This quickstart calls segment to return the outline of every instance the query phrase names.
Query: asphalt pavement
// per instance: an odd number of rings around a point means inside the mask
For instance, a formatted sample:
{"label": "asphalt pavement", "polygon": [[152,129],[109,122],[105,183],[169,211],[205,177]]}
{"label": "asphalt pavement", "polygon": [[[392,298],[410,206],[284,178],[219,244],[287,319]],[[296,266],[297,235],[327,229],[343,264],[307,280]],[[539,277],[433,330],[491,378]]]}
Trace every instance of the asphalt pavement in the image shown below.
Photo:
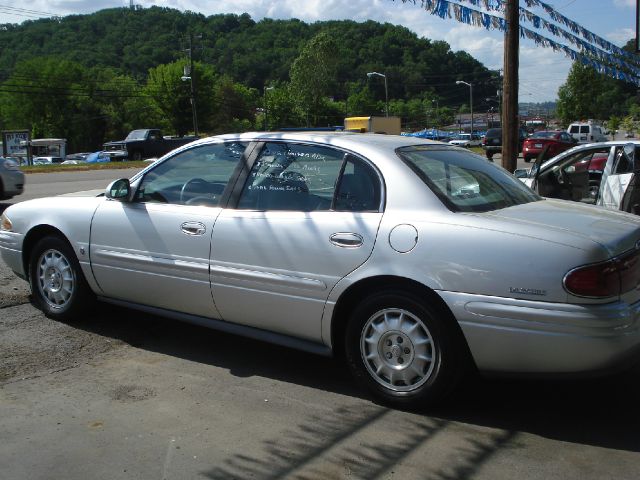
{"label": "asphalt pavement", "polygon": [[[0,479],[241,479],[264,480],[289,479],[378,479],[489,480],[521,478],[547,480],[637,480],[640,461],[640,369],[604,379],[564,380],[553,381],[471,378],[444,404],[430,411],[405,412],[378,405],[354,385],[344,365],[337,361],[99,303],[87,316],[74,323],[52,322],[30,304],[28,285],[0,264]],[[52,179],[28,177],[28,192],[59,190],[73,191],[98,188],[114,176],[105,179],[105,172],[79,172]]]}

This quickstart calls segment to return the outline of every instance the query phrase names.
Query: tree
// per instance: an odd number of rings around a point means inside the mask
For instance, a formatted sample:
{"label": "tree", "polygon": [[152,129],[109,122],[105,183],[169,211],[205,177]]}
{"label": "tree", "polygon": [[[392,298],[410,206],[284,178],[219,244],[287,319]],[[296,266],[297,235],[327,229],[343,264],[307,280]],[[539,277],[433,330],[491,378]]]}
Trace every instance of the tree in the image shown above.
{"label": "tree", "polygon": [[239,84],[233,82],[231,78],[227,76],[223,76],[217,80],[214,89],[213,101],[215,109],[211,119],[211,133],[219,133],[238,132],[250,130],[255,128],[255,112],[258,99],[258,93],[255,89],[251,89]]}
{"label": "tree", "polygon": [[362,87],[357,84],[352,84],[350,88],[350,93],[348,97],[348,110],[349,116],[366,116],[373,115],[384,109],[384,105],[376,101],[373,97],[368,85]]}
{"label": "tree", "polygon": [[626,114],[629,107],[629,99],[635,95],[635,86],[598,73],[592,67],[586,66],[578,62],[574,62],[567,77],[567,81],[559,88],[558,95],[557,113],[565,125],[579,119],[603,119],[615,115],[619,116]]}
{"label": "tree", "polygon": [[612,140],[613,138],[614,140],[616,131],[620,128],[621,120],[618,116],[613,116],[607,121],[606,126],[607,130],[609,130],[612,136]]}
{"label": "tree", "polygon": [[633,135],[637,129],[637,123],[635,122],[633,117],[629,115],[629,116],[625,117],[621,122],[620,127],[628,133],[632,134]]}
{"label": "tree", "polygon": [[[181,80],[184,75],[184,68],[189,62],[184,59],[172,63],[160,65],[150,70],[144,93],[149,96],[154,103],[156,108],[163,114],[171,130],[179,135],[183,135],[193,130],[193,112],[190,97],[190,82]],[[212,67],[195,62],[191,75],[196,86],[196,108],[200,129],[205,130],[212,127],[211,120],[214,107],[214,76]]]}
{"label": "tree", "polygon": [[100,114],[92,99],[95,95],[95,85],[87,78],[85,70],[80,64],[53,57],[46,57],[27,60],[17,64],[10,78],[2,84],[2,96],[1,101],[4,128],[21,129],[30,129],[32,138],[55,137],[67,139],[69,150],[86,148],[98,142],[100,135],[94,132],[102,128]]}
{"label": "tree", "polygon": [[337,67],[335,53],[337,46],[330,34],[323,32],[314,37],[306,44],[298,58],[294,61],[290,71],[291,83],[291,89],[301,110],[307,115],[313,115],[313,124],[317,123],[320,106],[324,98],[330,95],[331,89],[335,82],[336,68]]}
{"label": "tree", "polygon": [[[288,85],[289,84],[279,84],[266,91],[263,100],[264,104],[261,106],[267,111],[267,130],[271,130],[283,127],[289,127],[300,126],[304,124],[304,119],[296,109],[296,101]],[[257,127],[260,131],[264,128],[264,115],[259,120]]]}

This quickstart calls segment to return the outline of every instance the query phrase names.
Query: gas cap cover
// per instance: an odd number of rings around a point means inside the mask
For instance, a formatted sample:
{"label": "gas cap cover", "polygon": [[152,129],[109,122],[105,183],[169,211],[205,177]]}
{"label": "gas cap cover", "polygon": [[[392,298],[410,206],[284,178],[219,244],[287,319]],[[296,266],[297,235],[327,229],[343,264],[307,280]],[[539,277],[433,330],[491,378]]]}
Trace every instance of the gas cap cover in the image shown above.
{"label": "gas cap cover", "polygon": [[389,238],[389,244],[394,250],[400,253],[408,253],[414,248],[418,240],[418,233],[416,229],[413,225],[406,224],[402,224],[394,227],[390,233]]}

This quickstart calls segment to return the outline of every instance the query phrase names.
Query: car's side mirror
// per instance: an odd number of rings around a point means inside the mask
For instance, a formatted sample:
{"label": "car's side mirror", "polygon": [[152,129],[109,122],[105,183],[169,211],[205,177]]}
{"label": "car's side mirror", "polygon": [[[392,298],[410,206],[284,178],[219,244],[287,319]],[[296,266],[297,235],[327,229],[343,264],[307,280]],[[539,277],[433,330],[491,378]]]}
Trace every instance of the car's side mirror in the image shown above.
{"label": "car's side mirror", "polygon": [[129,179],[124,178],[113,181],[111,184],[109,184],[106,190],[105,195],[107,198],[122,201],[128,201],[130,197],[131,189]]}
{"label": "car's side mirror", "polygon": [[529,176],[530,170],[528,169],[516,169],[514,172],[514,176],[518,178],[528,178]]}

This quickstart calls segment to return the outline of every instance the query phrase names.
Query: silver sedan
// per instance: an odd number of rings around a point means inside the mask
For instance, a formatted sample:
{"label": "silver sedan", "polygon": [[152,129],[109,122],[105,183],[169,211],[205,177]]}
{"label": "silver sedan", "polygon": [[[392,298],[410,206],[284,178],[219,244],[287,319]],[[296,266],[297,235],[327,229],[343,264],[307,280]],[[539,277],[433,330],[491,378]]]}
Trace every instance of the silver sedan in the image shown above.
{"label": "silver sedan", "polygon": [[8,207],[1,219],[0,252],[13,271],[30,282],[35,303],[50,317],[63,320],[81,315],[96,299],[316,353],[342,355],[356,380],[384,402],[403,407],[431,404],[452,390],[469,369],[517,374],[579,374],[616,367],[635,357],[640,345],[640,218],[565,201],[544,199],[497,166],[464,149],[410,137],[371,134],[251,133],[206,138],[175,150],[130,179],[117,179],[101,195],[65,196],[24,202]]}
{"label": "silver sedan", "polygon": [[24,188],[25,178],[24,173],[20,171],[18,162],[14,158],[4,157],[0,157],[0,200],[9,199],[24,192]]}

